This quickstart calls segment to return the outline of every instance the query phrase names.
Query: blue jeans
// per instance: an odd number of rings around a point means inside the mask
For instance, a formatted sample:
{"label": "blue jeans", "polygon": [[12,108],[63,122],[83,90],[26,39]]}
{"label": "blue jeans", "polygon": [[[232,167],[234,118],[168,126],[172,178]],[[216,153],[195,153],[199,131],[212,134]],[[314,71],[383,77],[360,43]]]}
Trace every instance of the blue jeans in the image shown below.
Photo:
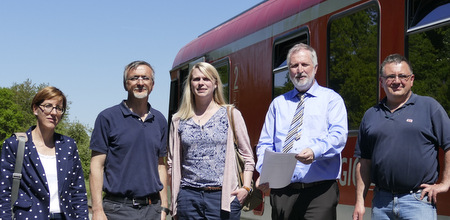
{"label": "blue jeans", "polygon": [[228,212],[221,210],[221,199],[222,191],[206,191],[188,188],[181,188],[177,198],[177,215],[179,220],[183,220],[187,219],[194,220],[204,219],[213,220],[232,220],[239,220],[242,208],[237,198],[237,197],[232,201],[231,206],[231,212]]}
{"label": "blue jeans", "polygon": [[393,220],[407,219],[411,220],[415,219],[420,220],[426,219],[428,220],[437,219],[436,205],[428,201],[428,196],[425,196],[421,201],[420,198],[422,190],[413,193],[401,194],[393,194],[387,191],[380,190],[377,186],[374,191],[374,197],[372,203],[372,220],[378,220],[380,219],[385,220],[395,219]]}

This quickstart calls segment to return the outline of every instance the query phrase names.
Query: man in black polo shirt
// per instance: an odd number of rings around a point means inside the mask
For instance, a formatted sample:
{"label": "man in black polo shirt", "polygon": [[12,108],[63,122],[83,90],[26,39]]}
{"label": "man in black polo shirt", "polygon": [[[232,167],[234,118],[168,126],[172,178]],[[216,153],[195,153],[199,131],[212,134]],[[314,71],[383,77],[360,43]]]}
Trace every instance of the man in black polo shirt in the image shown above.
{"label": "man in black polo shirt", "polygon": [[[377,105],[367,110],[361,123],[354,156],[360,159],[356,168],[356,201],[353,219],[362,219],[365,211],[364,200],[371,182],[375,183],[374,197],[372,201],[372,219],[437,219],[436,208],[437,194],[447,192],[450,186],[450,121],[446,112],[440,104],[433,98],[414,94],[410,89],[413,85],[414,77],[410,63],[402,55],[394,54],[388,56],[381,65],[380,82],[387,96]],[[445,157],[443,177],[441,182],[437,183],[439,171],[438,166],[438,150],[440,146],[444,151]]]}
{"label": "man in black polo shirt", "polygon": [[[92,199],[93,220],[104,219],[114,220],[165,219],[168,212],[167,183],[167,171],[164,160],[167,155],[167,121],[163,115],[148,104],[148,97],[154,86],[154,71],[149,63],[142,61],[135,61],[125,67],[123,81],[125,89],[128,93],[128,97],[119,104],[102,111],[97,117],[91,139],[90,147],[92,151],[90,178],[90,187]],[[106,194],[102,200],[102,190]]]}

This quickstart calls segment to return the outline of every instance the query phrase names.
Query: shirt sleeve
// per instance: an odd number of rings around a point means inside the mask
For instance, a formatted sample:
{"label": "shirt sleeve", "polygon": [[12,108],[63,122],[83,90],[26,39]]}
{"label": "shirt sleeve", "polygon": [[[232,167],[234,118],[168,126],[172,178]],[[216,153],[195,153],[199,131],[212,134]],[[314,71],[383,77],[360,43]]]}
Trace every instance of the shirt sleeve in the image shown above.
{"label": "shirt sleeve", "polygon": [[15,153],[12,148],[13,144],[15,147],[13,148],[17,149],[17,141],[13,138],[8,138],[3,144],[1,152],[1,157],[0,188],[0,219],[11,219],[11,195],[12,179],[12,175],[14,171],[15,161]]}
{"label": "shirt sleeve", "polygon": [[250,142],[250,141],[244,119],[241,113],[237,109],[233,108],[234,113],[233,114],[233,120],[235,124],[235,134],[238,142],[239,150],[239,151],[244,158],[245,163],[245,167],[244,170],[247,171],[253,171],[255,165],[254,161],[252,148]]}
{"label": "shirt sleeve", "polygon": [[274,151],[275,148],[274,145],[275,126],[274,128],[275,120],[275,112],[274,103],[272,102],[269,107],[269,109],[266,115],[264,124],[261,132],[260,137],[258,144],[256,148],[257,162],[256,167],[255,167],[258,172],[261,173],[262,166],[265,152],[267,150]]}
{"label": "shirt sleeve", "polygon": [[433,113],[431,114],[431,118],[434,132],[437,138],[438,145],[445,151],[449,149],[450,149],[450,121],[449,117],[447,113],[444,109],[437,101],[433,99],[434,107],[431,107]]}
{"label": "shirt sleeve", "polygon": [[[159,157],[166,157],[167,155],[167,151],[168,147],[167,144],[168,134],[168,130],[167,121],[165,120],[161,120],[162,129],[161,130],[162,133],[160,142],[161,142],[159,154]],[[163,116],[161,115],[161,117],[165,117]]]}
{"label": "shirt sleeve", "polygon": [[77,218],[88,219],[89,217],[87,198],[84,175],[80,158],[77,146],[75,142],[73,148],[74,149],[73,156],[73,165],[72,170],[74,178],[72,183],[70,183],[70,189],[72,197],[71,202],[75,212],[76,212]]}
{"label": "shirt sleeve", "polygon": [[109,140],[108,142],[109,134],[109,128],[107,119],[101,114],[100,113],[95,122],[94,128],[91,136],[90,147],[91,150],[106,154],[108,150]]}
{"label": "shirt sleeve", "polygon": [[335,93],[329,97],[331,97],[327,106],[328,130],[327,135],[322,137],[316,138],[310,148],[314,151],[315,160],[321,160],[333,157],[341,153],[345,146],[347,138],[348,130],[347,111],[343,99],[337,94]]}

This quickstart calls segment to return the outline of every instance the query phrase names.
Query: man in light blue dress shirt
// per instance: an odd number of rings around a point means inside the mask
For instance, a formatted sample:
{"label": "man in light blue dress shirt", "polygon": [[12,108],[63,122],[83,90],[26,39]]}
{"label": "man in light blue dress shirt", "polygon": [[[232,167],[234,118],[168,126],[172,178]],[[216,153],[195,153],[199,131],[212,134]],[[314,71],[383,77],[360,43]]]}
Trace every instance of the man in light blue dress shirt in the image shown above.
{"label": "man in light blue dress shirt", "polygon": [[[258,161],[256,167],[260,174],[264,161],[265,151],[282,152],[285,147],[286,137],[290,129],[293,118],[300,101],[300,95],[304,94],[303,110],[300,126],[296,132],[299,137],[293,141],[293,145],[289,147],[287,152],[296,154],[297,163],[290,184],[284,188],[272,189],[270,195],[272,210],[272,219],[336,219],[336,208],[339,198],[339,191],[336,179],[340,179],[341,171],[341,153],[346,143],[348,131],[347,114],[344,102],[340,95],[330,89],[320,86],[314,78],[318,68],[317,55],[313,48],[305,44],[296,44],[288,53],[287,60],[289,71],[289,77],[295,88],[288,92],[275,98],[270,105],[264,123],[257,148]],[[260,183],[258,178],[257,186],[266,193],[270,188],[269,183]]]}

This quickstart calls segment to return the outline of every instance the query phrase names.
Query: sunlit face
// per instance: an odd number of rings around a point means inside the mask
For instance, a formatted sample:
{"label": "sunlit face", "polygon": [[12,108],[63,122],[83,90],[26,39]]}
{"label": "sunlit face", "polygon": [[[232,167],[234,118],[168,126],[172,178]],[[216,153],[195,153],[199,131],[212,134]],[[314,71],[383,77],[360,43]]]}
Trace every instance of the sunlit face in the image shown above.
{"label": "sunlit face", "polygon": [[149,67],[145,65],[141,65],[136,68],[136,69],[128,71],[127,77],[126,86],[128,93],[138,99],[147,98],[149,94],[150,94],[152,90],[154,85],[153,78],[153,72],[150,67]]}
{"label": "sunlit face", "polygon": [[310,51],[306,50],[301,50],[291,55],[289,65],[289,75],[290,79],[294,85],[295,88],[300,91],[303,92],[307,91],[312,85],[314,81],[316,72],[318,67],[314,65],[312,61]]}
{"label": "sunlit face", "polygon": [[[38,123],[40,127],[45,127],[51,129],[55,129],[55,128],[62,118],[63,112],[58,111],[57,108],[62,109],[63,109],[63,102],[61,99],[55,98],[56,99],[52,99],[46,100],[38,106],[34,106],[33,108],[33,112],[37,119],[37,123]],[[48,111],[48,110],[51,104],[52,108],[51,111]]]}
{"label": "sunlit face", "polygon": [[413,87],[414,76],[411,72],[406,62],[402,62],[398,64],[394,62],[394,63],[385,64],[383,76],[380,79],[380,83],[384,90],[389,100],[403,99],[406,98],[410,95],[412,85]]}
{"label": "sunlit face", "polygon": [[191,83],[191,89],[193,94],[196,98],[200,98],[204,97],[213,99],[214,91],[217,87],[216,82],[210,79],[197,68],[192,71],[192,75],[190,83]]}

